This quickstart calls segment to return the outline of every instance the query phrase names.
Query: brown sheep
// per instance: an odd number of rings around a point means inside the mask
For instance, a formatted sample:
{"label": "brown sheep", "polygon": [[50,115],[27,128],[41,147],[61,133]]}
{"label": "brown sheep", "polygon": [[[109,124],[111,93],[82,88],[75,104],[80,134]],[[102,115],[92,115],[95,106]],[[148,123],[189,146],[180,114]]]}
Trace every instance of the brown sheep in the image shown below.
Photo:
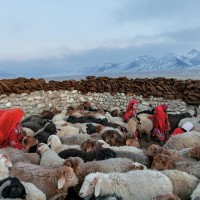
{"label": "brown sheep", "polygon": [[124,158],[113,158],[101,161],[93,161],[84,163],[82,159],[78,157],[69,157],[64,163],[64,165],[73,168],[74,172],[80,181],[83,181],[86,175],[96,172],[108,173],[113,172],[125,172],[129,171],[130,167],[131,167],[132,161],[128,159]]}
{"label": "brown sheep", "polygon": [[176,161],[175,161],[172,159],[167,155],[161,154],[157,154],[154,158],[153,163],[152,161],[151,169],[156,170],[160,170],[175,169],[176,165]]}
{"label": "brown sheep", "polygon": [[34,137],[29,136],[25,136],[22,141],[22,144],[26,151],[28,152],[30,148],[37,145],[38,144],[38,140]]}
{"label": "brown sheep", "polygon": [[22,181],[32,183],[37,187],[43,192],[46,194],[47,198],[48,199],[53,196],[60,193],[66,193],[68,192],[68,188],[77,185],[78,181],[77,177],[74,173],[72,168],[64,166],[58,168],[53,170],[44,169],[43,167],[36,165],[20,162],[18,162],[12,167],[11,172],[11,176],[15,176]]}
{"label": "brown sheep", "polygon": [[80,149],[85,152],[90,153],[88,152],[98,151],[102,149],[102,145],[104,144],[92,139],[89,139],[85,141],[80,145]]}
{"label": "brown sheep", "polygon": [[188,153],[190,157],[195,159],[199,161],[200,159],[200,147],[195,147],[191,149],[190,149]]}

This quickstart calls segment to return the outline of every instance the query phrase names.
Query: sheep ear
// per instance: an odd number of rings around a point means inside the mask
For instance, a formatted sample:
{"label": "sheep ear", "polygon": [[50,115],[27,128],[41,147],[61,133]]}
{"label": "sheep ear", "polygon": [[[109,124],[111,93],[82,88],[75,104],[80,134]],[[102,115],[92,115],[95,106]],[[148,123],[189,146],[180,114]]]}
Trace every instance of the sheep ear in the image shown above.
{"label": "sheep ear", "polygon": [[4,162],[6,166],[11,167],[12,167],[12,164],[10,159],[8,155],[7,154],[3,154],[2,157]]}
{"label": "sheep ear", "polygon": [[64,186],[65,182],[65,177],[61,177],[58,181],[58,189],[60,189]]}
{"label": "sheep ear", "polygon": [[95,190],[95,197],[98,197],[100,194],[100,190],[101,180],[100,182],[99,178],[95,177],[96,181]]}

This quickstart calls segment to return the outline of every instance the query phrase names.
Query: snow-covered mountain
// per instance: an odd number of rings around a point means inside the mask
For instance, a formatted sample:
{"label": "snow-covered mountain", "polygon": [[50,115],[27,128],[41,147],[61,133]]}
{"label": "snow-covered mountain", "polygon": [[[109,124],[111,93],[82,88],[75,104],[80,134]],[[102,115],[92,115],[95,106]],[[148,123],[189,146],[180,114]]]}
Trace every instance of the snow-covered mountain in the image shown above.
{"label": "snow-covered mountain", "polygon": [[15,77],[15,75],[2,71],[0,71],[0,79],[13,78]]}
{"label": "snow-covered mountain", "polygon": [[138,57],[129,62],[119,63],[107,63],[100,66],[90,67],[92,68],[86,68],[82,71],[84,75],[85,74],[94,74],[117,73],[124,72],[122,73],[141,72],[154,72],[158,71],[160,72],[165,71],[163,72],[172,71],[177,71],[193,69],[195,68],[195,70],[199,69],[200,71],[200,51],[198,51],[194,49],[193,49],[186,54],[181,56],[176,56],[175,54],[171,53],[165,55],[159,58],[158,58],[151,56],[146,55]]}

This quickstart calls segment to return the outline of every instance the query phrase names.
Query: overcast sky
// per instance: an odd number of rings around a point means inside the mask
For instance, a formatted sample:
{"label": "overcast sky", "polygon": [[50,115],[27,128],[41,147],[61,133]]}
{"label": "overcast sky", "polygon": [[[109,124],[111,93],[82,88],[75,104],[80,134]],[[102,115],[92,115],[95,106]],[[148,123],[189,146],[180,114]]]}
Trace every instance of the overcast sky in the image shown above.
{"label": "overcast sky", "polygon": [[[130,60],[140,55],[144,55],[161,56],[172,51],[176,54],[182,54],[194,48],[200,50],[200,0],[97,0],[0,0],[0,70],[6,71],[19,72],[23,75],[24,69],[28,69],[30,73],[43,71],[44,74],[48,67],[51,72],[55,74],[55,68],[60,73],[70,71],[101,64],[108,62],[121,62]],[[20,65],[17,69],[16,62]],[[52,64],[47,65],[46,61]]]}

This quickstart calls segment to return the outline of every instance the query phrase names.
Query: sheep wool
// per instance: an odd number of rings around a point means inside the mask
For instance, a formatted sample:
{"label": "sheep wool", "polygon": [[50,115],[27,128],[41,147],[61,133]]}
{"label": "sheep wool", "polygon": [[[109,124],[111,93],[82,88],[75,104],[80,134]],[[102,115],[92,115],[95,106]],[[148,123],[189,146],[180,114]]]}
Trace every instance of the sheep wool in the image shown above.
{"label": "sheep wool", "polygon": [[182,199],[180,200],[185,200],[190,199],[190,196],[197,186],[199,181],[199,179],[198,179],[192,175],[188,174],[188,173],[176,170],[165,170],[161,172],[166,175],[169,178],[172,183],[173,187],[173,193],[180,197]]}
{"label": "sheep wool", "polygon": [[200,146],[200,133],[195,131],[189,131],[191,132],[187,132],[179,135],[175,135],[169,139],[169,140],[163,147],[165,148],[179,150],[177,151],[184,149],[184,148],[188,148],[193,147]]}
{"label": "sheep wool", "polygon": [[[99,196],[116,194],[116,196],[120,197],[124,200],[152,200],[157,196],[162,194],[173,193],[173,187],[171,182],[167,176],[160,172],[151,170],[138,170],[125,173],[112,173],[106,174],[98,173],[90,174],[84,178],[85,180],[79,193],[81,197],[87,197],[87,185],[92,181],[96,180],[95,190],[93,191],[96,197]],[[91,178],[92,177],[95,179],[91,180]]]}

